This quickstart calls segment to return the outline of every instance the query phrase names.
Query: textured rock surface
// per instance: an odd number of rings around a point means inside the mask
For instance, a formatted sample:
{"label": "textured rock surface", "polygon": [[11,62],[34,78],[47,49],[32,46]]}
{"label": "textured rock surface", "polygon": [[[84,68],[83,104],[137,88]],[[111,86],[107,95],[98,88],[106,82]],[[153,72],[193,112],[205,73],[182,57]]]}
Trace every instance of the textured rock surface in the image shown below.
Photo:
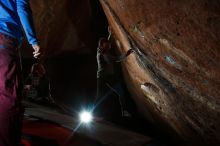
{"label": "textured rock surface", "polygon": [[115,35],[115,40],[122,52],[126,51],[130,48],[134,48],[136,53],[128,57],[128,60],[123,63],[123,69],[128,88],[143,114],[154,123],[166,128],[174,130],[184,141],[183,145],[203,145],[220,145],[220,55],[220,0],[199,0],[195,1],[181,0],[120,0],[100,0],[106,15]]}
{"label": "textured rock surface", "polygon": [[[97,7],[94,8],[95,5],[99,4],[98,1],[84,0],[36,0],[30,0],[31,8],[32,6],[33,15],[38,37],[40,41],[42,47],[45,49],[47,57],[54,56],[67,52],[88,53],[90,48],[94,46],[95,42],[97,35],[102,27],[95,32],[94,26],[98,24],[96,21],[97,14]],[[31,49],[26,49],[24,53],[29,56]],[[27,48],[27,46],[23,47]]]}

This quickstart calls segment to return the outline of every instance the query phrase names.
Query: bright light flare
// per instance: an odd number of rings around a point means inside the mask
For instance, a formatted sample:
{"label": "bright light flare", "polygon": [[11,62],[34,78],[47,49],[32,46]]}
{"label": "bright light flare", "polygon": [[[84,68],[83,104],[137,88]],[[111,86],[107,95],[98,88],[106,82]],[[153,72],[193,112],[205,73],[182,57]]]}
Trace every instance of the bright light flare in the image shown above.
{"label": "bright light flare", "polygon": [[92,113],[87,111],[82,111],[84,112],[80,113],[80,121],[83,123],[90,123],[91,122],[93,118]]}

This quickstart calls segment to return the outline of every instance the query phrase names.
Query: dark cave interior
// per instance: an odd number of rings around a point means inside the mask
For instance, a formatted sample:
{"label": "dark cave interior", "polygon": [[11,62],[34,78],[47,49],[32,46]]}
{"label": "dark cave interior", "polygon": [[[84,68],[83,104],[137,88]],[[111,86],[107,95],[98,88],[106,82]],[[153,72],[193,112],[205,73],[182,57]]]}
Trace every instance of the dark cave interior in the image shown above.
{"label": "dark cave interior", "polygon": [[[114,34],[114,43],[118,45],[114,50],[116,54],[125,52],[130,48],[135,49],[135,55],[129,56],[128,60],[121,63],[121,68],[130,111],[134,117],[130,119],[120,119],[120,107],[117,97],[112,97],[105,101],[106,110],[114,116],[109,121],[151,137],[156,140],[147,146],[156,145],[162,146],[171,145],[196,146],[199,145],[218,145],[220,132],[219,126],[220,112],[219,108],[220,102],[220,83],[220,69],[219,65],[220,55],[219,41],[220,11],[220,0],[204,0],[192,1],[182,0],[178,1],[163,0],[140,0],[136,1],[130,0],[102,0],[98,1],[90,0],[63,1],[58,3],[59,0],[54,1],[50,0],[46,1],[41,0],[37,1],[31,0],[31,5],[33,12],[37,33],[42,46],[45,51],[43,62],[51,84],[51,93],[56,102],[67,106],[73,113],[80,110],[83,106],[87,106],[92,103],[96,95],[96,87],[97,81],[96,76],[97,66],[96,55],[98,38],[108,36],[108,26],[111,26]],[[23,78],[26,78],[32,65],[39,61],[32,58],[32,51],[30,46],[25,41],[21,48],[23,62]]]}

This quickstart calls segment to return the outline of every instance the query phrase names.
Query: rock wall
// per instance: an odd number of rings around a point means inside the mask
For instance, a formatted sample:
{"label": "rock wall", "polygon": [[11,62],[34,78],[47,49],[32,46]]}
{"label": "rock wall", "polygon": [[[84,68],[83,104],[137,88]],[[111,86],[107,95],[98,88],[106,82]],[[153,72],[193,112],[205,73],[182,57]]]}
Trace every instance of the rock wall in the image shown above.
{"label": "rock wall", "polygon": [[[96,47],[97,37],[101,34],[99,32],[103,30],[103,26],[100,26],[100,17],[103,17],[99,13],[98,1],[88,0],[36,0],[30,0],[30,2],[33,14],[37,35],[40,41],[41,46],[45,51],[47,57],[59,55],[65,52],[72,52],[81,54],[89,53],[91,52],[91,48]],[[26,49],[22,52],[24,56],[30,57],[32,51],[29,46],[28,47],[26,42],[23,47]]]}
{"label": "rock wall", "polygon": [[152,122],[177,134],[183,140],[181,145],[220,145],[220,77],[220,0],[195,0],[191,1],[185,0],[124,0],[100,0],[104,11],[113,30],[116,42],[120,51],[124,52],[131,48],[135,49],[135,53],[128,57],[126,61],[122,63],[125,78],[130,92],[139,107],[141,113]]}

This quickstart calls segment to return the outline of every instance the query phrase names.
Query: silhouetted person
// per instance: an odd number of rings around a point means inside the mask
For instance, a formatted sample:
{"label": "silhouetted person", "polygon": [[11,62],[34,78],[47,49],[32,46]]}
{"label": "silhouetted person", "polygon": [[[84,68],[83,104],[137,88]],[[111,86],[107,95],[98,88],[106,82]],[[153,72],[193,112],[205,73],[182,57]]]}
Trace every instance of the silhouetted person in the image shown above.
{"label": "silhouetted person", "polygon": [[22,90],[21,83],[21,68],[19,52],[18,48],[22,41],[22,25],[25,32],[28,41],[32,46],[34,50],[33,55],[36,59],[40,54],[40,48],[37,41],[33,25],[32,19],[31,10],[29,6],[29,0],[0,0],[0,146],[20,146],[23,111],[21,103],[21,94]]}
{"label": "silhouetted person", "polygon": [[46,103],[44,102],[48,102],[51,100],[50,93],[50,85],[48,77],[46,76],[46,72],[44,67],[41,63],[37,63],[32,65],[31,71],[27,78],[25,82],[24,90],[24,94],[25,98],[30,100],[32,101]]}
{"label": "silhouetted person", "polygon": [[131,49],[129,49],[126,54],[125,54],[118,56],[113,56],[111,53],[111,43],[108,39],[104,38],[101,38],[99,41],[97,51],[97,62],[98,66],[97,75],[97,90],[96,101],[98,104],[99,107],[101,103],[106,97],[111,96],[111,93],[115,93],[119,98],[119,102],[120,102],[122,116],[130,116],[128,112],[127,111],[127,107],[126,107],[124,91],[123,90],[121,76],[118,75],[118,71],[115,70],[113,63],[116,62],[120,63],[121,61],[125,60],[127,56],[131,54],[134,51]]}

